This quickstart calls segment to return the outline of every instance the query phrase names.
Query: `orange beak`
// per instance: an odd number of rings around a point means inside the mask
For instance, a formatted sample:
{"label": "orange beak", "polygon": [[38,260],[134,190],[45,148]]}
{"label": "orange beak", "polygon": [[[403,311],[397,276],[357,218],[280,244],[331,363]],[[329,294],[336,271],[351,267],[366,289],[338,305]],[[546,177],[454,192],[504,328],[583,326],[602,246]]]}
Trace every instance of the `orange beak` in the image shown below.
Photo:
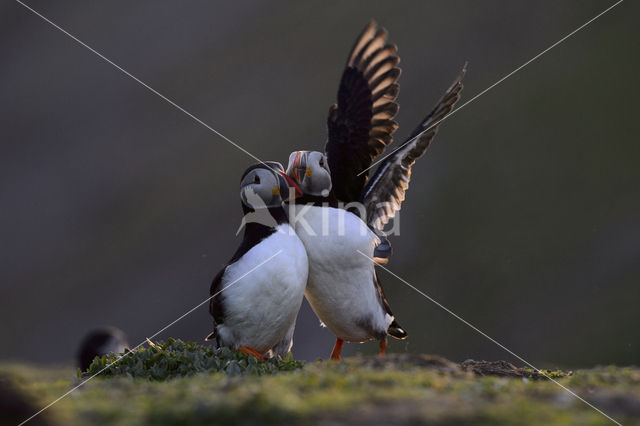
{"label": "orange beak", "polygon": [[298,198],[302,196],[303,194],[296,182],[290,177],[285,173],[281,171],[278,171],[285,180],[290,188],[294,188],[295,192],[295,194],[293,198]]}

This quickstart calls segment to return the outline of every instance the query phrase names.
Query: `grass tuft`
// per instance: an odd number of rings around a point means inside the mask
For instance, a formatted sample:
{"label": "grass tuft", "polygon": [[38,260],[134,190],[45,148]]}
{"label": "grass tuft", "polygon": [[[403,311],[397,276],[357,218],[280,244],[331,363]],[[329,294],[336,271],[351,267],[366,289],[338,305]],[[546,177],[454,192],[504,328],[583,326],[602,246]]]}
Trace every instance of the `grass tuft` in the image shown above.
{"label": "grass tuft", "polygon": [[224,348],[217,349],[192,342],[186,342],[169,338],[166,342],[149,342],[149,346],[137,348],[133,351],[127,350],[123,355],[111,354],[95,359],[86,372],[78,372],[79,377],[84,378],[89,377],[105,369],[98,377],[125,376],[135,378],[145,378],[150,380],[161,381],[182,377],[192,376],[198,373],[214,373],[221,372],[231,376],[244,375],[260,375],[271,374],[283,371],[292,371],[302,368],[304,364],[294,360],[290,353],[284,358],[276,358],[260,361],[250,355]]}

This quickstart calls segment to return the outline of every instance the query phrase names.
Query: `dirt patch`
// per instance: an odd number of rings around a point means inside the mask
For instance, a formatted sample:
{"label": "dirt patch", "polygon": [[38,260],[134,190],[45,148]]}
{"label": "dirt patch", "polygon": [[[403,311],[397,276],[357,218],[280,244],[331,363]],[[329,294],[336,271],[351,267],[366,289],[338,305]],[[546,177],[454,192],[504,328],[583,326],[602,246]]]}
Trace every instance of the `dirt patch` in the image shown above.
{"label": "dirt patch", "polygon": [[463,370],[472,372],[479,376],[493,376],[535,379],[555,378],[573,375],[572,371],[566,372],[558,370],[554,371],[546,370],[538,371],[528,368],[519,368],[509,362],[501,360],[497,361],[478,361],[470,359],[459,364]]}
{"label": "dirt patch", "polygon": [[376,356],[374,357],[362,357],[357,360],[361,366],[379,369],[402,369],[402,367],[416,367],[439,371],[450,374],[465,374],[460,365],[440,356],[424,354],[389,354],[383,357]]}
{"label": "dirt patch", "polygon": [[439,371],[444,373],[462,375],[472,373],[478,376],[492,376],[534,379],[556,378],[568,376],[573,373],[557,370],[553,371],[547,370],[538,371],[528,368],[520,368],[505,360],[491,361],[478,361],[470,359],[459,364],[439,356],[424,354],[390,354],[384,357],[364,357],[356,358],[356,362],[361,366],[378,369],[404,369],[413,367]]}

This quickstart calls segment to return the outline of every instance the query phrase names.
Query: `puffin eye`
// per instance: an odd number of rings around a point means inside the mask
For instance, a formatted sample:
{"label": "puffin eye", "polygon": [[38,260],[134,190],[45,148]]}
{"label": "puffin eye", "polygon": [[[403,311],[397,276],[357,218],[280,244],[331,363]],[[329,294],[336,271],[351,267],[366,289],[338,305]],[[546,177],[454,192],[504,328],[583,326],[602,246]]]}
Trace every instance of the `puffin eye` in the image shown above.
{"label": "puffin eye", "polygon": [[324,158],[321,158],[319,161],[319,165],[322,167],[324,167]]}
{"label": "puffin eye", "polygon": [[260,184],[260,179],[258,175],[255,175],[254,180],[254,182],[252,183],[256,184]]}

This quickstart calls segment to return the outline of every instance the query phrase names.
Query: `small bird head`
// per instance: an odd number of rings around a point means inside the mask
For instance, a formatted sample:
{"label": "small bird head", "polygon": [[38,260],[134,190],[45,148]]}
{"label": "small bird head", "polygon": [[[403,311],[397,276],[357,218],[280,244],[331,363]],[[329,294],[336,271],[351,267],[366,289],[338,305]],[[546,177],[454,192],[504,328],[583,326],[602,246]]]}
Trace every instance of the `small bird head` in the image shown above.
{"label": "small bird head", "polygon": [[257,163],[249,167],[244,173],[241,179],[241,200],[244,205],[255,210],[263,208],[276,207],[281,205],[283,201],[287,201],[302,195],[300,189],[292,179],[284,173],[284,168],[280,163],[274,162]]}
{"label": "small bird head", "polygon": [[326,157],[323,153],[315,151],[297,151],[290,154],[289,161],[286,174],[296,182],[304,194],[327,197],[332,187],[331,177],[328,164]]}
{"label": "small bird head", "polygon": [[100,357],[110,353],[120,354],[129,348],[126,335],[121,329],[109,326],[93,329],[83,339],[77,353],[77,365],[83,372],[88,369],[95,357]]}

